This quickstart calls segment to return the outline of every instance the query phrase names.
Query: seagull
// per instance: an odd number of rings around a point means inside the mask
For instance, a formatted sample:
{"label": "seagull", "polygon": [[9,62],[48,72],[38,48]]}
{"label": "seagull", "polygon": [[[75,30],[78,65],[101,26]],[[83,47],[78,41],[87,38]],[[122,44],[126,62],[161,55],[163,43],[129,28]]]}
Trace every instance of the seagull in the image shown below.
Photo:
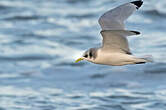
{"label": "seagull", "polygon": [[152,62],[152,56],[149,55],[141,57],[137,57],[133,55],[132,54],[130,51],[127,38],[129,36],[135,35],[139,35],[141,33],[137,31],[127,30],[126,31],[124,23],[129,16],[134,12],[140,8],[143,3],[143,1],[141,0],[137,0],[139,1],[135,1],[128,3],[126,3],[108,11],[101,16],[98,21],[102,29],[100,33],[101,33],[103,39],[102,44],[102,46],[98,48],[91,48],[84,52],[83,56],[75,61],[76,63],[82,60],[86,60],[93,63],[98,64],[108,65],[115,66],[119,66],[133,64],[140,64],[150,62]]}

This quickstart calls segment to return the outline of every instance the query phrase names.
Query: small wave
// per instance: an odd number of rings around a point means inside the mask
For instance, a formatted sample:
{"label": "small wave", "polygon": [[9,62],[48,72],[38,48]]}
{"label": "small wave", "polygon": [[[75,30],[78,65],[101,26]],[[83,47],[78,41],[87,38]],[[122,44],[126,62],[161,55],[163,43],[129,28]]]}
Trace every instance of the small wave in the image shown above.
{"label": "small wave", "polygon": [[143,11],[145,15],[155,16],[162,17],[166,17],[166,13],[163,13],[156,9],[150,9],[152,10],[147,10]]}
{"label": "small wave", "polygon": [[5,9],[9,9],[13,7],[9,6],[8,6],[0,4],[0,9],[1,11]]}
{"label": "small wave", "polygon": [[68,15],[67,14],[67,18],[79,18],[77,19],[85,18],[89,18],[97,16],[94,14],[92,14],[88,13],[90,14],[77,15],[72,14]]}
{"label": "small wave", "polygon": [[71,60],[70,62],[66,62],[65,60],[65,62],[61,62],[56,64],[58,66],[76,66],[74,67],[79,66],[84,66],[86,64],[81,62],[79,63],[74,63],[74,59],[72,64]]}
{"label": "small wave", "polygon": [[113,104],[115,105],[111,104],[112,105],[108,104],[103,104],[105,105],[100,105],[100,107],[96,107],[97,108],[101,108],[101,107],[106,109],[113,110],[111,109],[116,110],[127,110],[120,104],[115,104],[117,105]]}
{"label": "small wave", "polygon": [[60,36],[62,34],[60,33],[65,33],[65,30],[59,29],[46,29],[44,30],[40,30],[34,31],[35,36],[36,35],[43,36],[48,36],[46,37],[51,36]]}
{"label": "small wave", "polygon": [[[166,63],[155,63],[155,64],[147,66],[145,70],[144,71],[145,73],[156,74],[165,74],[165,67]],[[150,66],[150,67],[149,68],[149,66]],[[152,67],[153,67],[153,68],[152,69]]]}
{"label": "small wave", "polygon": [[138,97],[134,96],[136,97],[132,96],[122,95],[111,95],[113,96],[108,96],[108,98],[122,100],[136,100],[141,99],[145,99],[147,98]]}
{"label": "small wave", "polygon": [[66,0],[66,2],[71,4],[82,3],[87,3],[91,1],[88,0]]}
{"label": "small wave", "polygon": [[100,78],[98,79],[106,77],[108,74],[93,74],[95,75],[91,75],[90,78],[93,79],[97,79]]}
{"label": "small wave", "polygon": [[53,58],[46,55],[45,56],[41,55],[18,55],[16,56],[0,56],[0,61],[20,61],[31,60],[35,61],[33,60],[46,60],[51,59]]}
{"label": "small wave", "polygon": [[35,15],[27,16],[21,16],[17,15],[19,16],[14,16],[3,19],[5,20],[14,21],[19,20],[17,21],[21,20],[23,21],[32,20],[36,20],[41,18],[43,17]]}
{"label": "small wave", "polygon": [[0,3],[2,6],[9,7],[29,7],[33,5],[33,3],[25,1],[22,1],[24,2],[14,0],[14,1],[5,0],[1,0]]}

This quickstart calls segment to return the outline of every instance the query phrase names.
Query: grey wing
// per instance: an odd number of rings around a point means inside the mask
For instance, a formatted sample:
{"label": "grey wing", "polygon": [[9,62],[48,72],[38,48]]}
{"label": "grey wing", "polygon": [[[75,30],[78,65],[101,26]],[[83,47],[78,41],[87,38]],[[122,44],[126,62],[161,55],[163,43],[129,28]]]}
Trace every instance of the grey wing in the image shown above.
{"label": "grey wing", "polygon": [[105,31],[101,31],[101,34],[103,38],[103,42],[102,49],[106,50],[110,52],[119,52],[129,54],[131,54],[128,43],[127,36],[135,35],[140,34],[134,31],[118,30],[103,30]]}
{"label": "grey wing", "polygon": [[143,1],[136,1],[128,3],[118,6],[118,7],[111,10],[103,14],[99,19],[99,21],[98,21],[103,31],[104,30],[123,30],[125,29],[124,22],[132,13],[136,11],[136,9],[138,9],[143,3]]}

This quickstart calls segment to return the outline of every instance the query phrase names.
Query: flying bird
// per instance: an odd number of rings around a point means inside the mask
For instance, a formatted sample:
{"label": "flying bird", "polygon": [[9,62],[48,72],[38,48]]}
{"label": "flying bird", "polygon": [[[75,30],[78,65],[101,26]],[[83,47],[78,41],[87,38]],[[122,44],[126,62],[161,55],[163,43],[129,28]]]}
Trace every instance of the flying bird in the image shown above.
{"label": "flying bird", "polygon": [[135,1],[121,5],[105,13],[100,17],[98,21],[102,29],[101,34],[103,39],[102,44],[102,46],[98,48],[91,48],[86,51],[81,58],[77,59],[76,62],[76,63],[82,60],[86,60],[93,63],[97,64],[110,65],[115,66],[119,66],[131,64],[140,64],[150,62],[152,62],[152,56],[137,57],[133,55],[132,54],[129,48],[127,37],[130,36],[134,35],[138,35],[141,33],[137,31],[127,30],[126,31],[124,23],[129,16],[133,13],[140,8],[144,1],[140,0],[139,1]]}

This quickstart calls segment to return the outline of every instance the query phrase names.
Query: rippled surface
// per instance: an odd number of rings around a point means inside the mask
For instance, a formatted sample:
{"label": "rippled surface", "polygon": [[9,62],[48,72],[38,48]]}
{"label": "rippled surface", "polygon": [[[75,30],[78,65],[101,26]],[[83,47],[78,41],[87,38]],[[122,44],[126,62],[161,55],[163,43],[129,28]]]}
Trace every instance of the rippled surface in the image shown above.
{"label": "rippled surface", "polygon": [[138,55],[152,54],[155,61],[153,64],[138,65],[118,67],[104,66],[83,62],[75,65],[74,61],[85,49],[99,45],[101,41],[100,34],[100,28],[97,22],[100,15],[106,11],[122,3],[121,0],[116,1],[104,0],[100,1],[96,0],[0,0],[0,62],[0,110],[82,110],[164,110],[166,106],[166,53],[166,38],[165,33],[166,25],[166,1],[146,0],[142,8],[127,20],[129,30],[130,29],[139,31],[143,34],[137,37],[129,37],[132,52]]}

